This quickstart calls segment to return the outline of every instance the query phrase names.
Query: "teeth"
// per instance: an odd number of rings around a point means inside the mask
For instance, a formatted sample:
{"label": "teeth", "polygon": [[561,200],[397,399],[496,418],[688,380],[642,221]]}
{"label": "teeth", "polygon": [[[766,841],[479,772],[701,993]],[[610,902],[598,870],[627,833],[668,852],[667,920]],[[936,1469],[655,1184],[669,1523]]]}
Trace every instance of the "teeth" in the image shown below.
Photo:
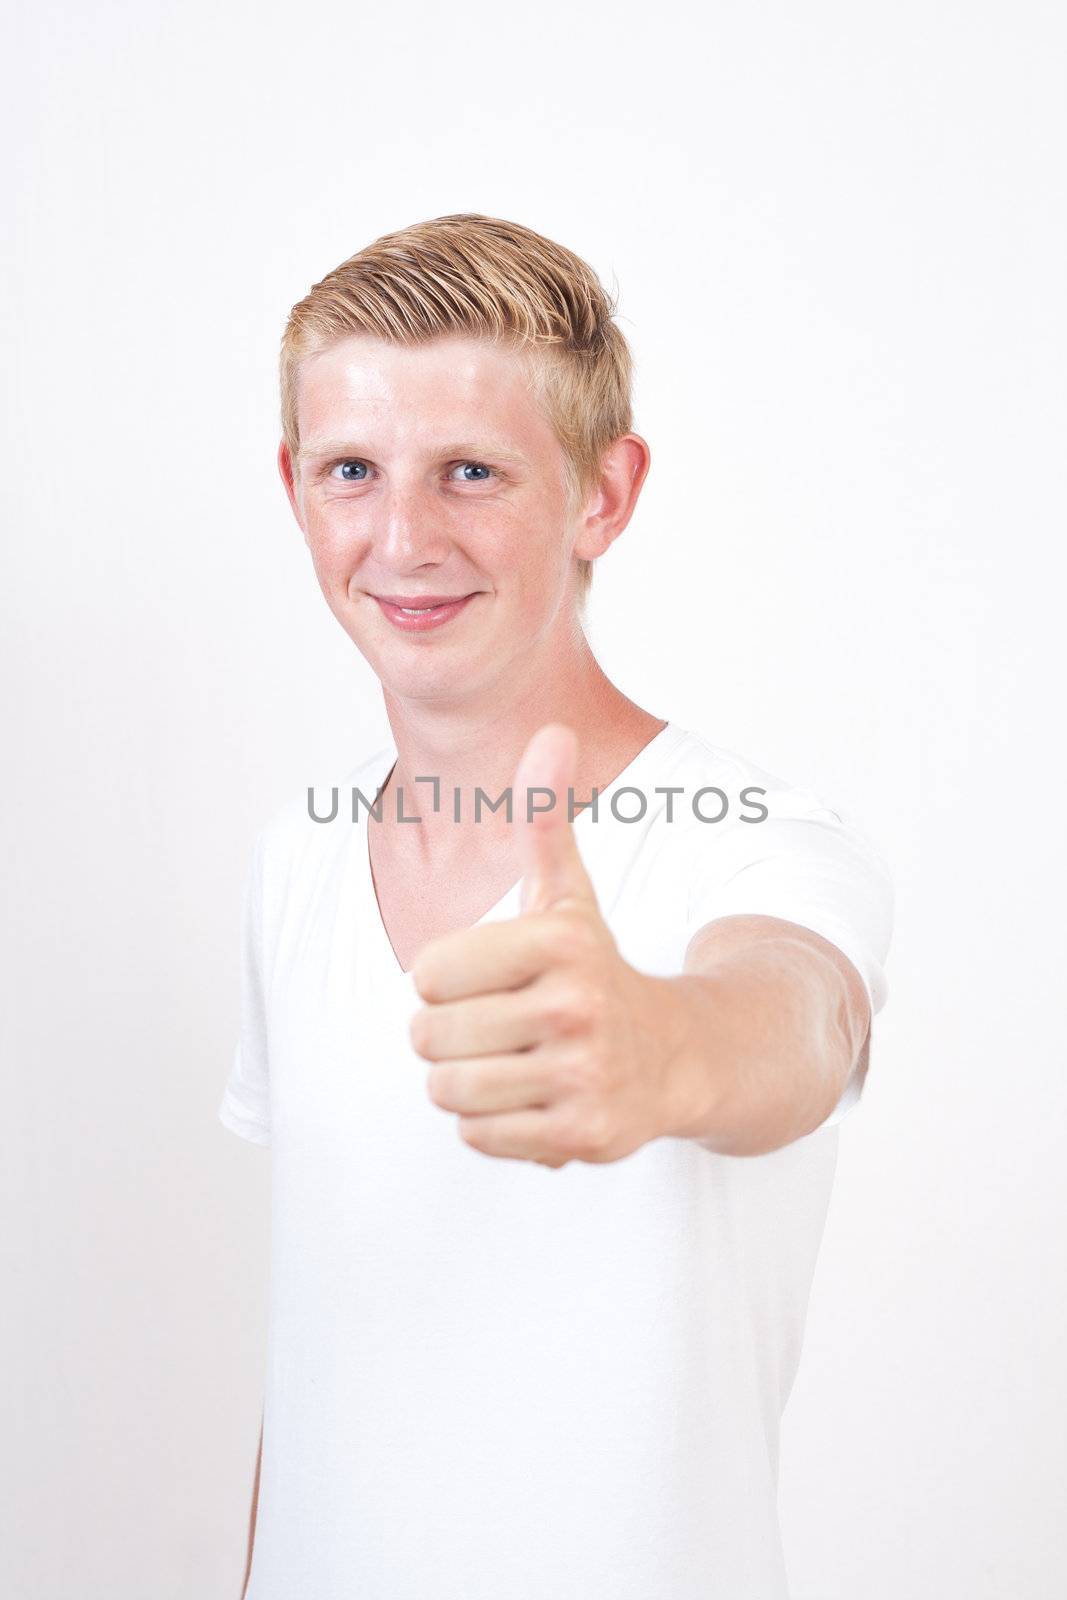
{"label": "teeth", "polygon": [[420,608],[414,608],[400,607],[404,614],[415,615],[427,614],[430,609],[436,609],[432,607]]}

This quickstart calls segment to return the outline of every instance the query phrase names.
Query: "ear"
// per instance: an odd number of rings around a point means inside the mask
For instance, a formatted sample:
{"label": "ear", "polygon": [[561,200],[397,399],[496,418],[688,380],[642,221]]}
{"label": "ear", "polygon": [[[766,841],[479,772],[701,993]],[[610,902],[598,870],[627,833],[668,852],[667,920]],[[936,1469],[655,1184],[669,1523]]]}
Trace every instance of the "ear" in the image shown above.
{"label": "ear", "polygon": [[629,522],[650,466],[651,454],[647,442],[635,433],[629,433],[613,441],[603,453],[598,481],[578,514],[578,530],[572,553],[578,558],[591,560],[604,553]]}
{"label": "ear", "polygon": [[307,539],[299,491],[295,471],[288,445],[283,438],[280,444],[277,455],[278,468],[293,512],[307,543]]}

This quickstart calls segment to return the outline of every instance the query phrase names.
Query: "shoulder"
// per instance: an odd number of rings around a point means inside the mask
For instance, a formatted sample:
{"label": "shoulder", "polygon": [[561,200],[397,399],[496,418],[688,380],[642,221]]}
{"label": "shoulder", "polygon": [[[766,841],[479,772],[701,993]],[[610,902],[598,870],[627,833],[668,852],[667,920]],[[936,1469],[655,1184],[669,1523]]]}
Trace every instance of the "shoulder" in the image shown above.
{"label": "shoulder", "polygon": [[845,823],[844,815],[823,796],[772,771],[746,755],[716,743],[702,733],[675,725],[676,736],[668,752],[667,766],[672,770],[672,782],[684,786],[684,811],[691,813],[693,825],[699,827],[705,816],[714,814],[716,807],[710,803],[693,806],[690,799],[704,789],[722,791],[728,803],[719,833],[732,833],[735,825],[753,826],[753,813],[765,809],[769,816],[821,818],[829,822]]}
{"label": "shoulder", "polygon": [[674,830],[678,847],[716,875],[739,872],[756,861],[807,861],[813,870],[848,860],[887,885],[890,871],[879,847],[858,820],[830,796],[773,771],[745,755],[718,744],[697,731],[682,729],[671,750],[672,782],[684,785],[685,794],[680,797],[681,827]]}
{"label": "shoulder", "polygon": [[772,916],[804,925],[841,949],[864,976],[876,1010],[884,1000],[885,984],[881,967],[887,953],[893,920],[894,890],[891,870],[879,847],[855,818],[829,797],[772,772],[738,753],[721,748],[698,734],[690,734],[679,753],[689,784],[712,783],[729,799],[729,809],[718,822],[705,823],[693,816],[687,794],[682,828],[675,833],[687,890],[689,933],[717,918],[740,914]]}

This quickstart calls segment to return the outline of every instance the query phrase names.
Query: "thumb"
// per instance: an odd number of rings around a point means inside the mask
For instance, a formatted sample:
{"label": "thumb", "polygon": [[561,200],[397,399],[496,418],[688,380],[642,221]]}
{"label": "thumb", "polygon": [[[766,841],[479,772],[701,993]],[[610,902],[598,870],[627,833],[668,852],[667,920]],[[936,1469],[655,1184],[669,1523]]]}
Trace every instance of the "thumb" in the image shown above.
{"label": "thumb", "polygon": [[516,821],[520,831],[519,854],[523,872],[520,907],[522,912],[546,910],[567,899],[597,903],[594,888],[583,864],[568,811],[577,768],[578,742],[575,732],[564,724],[546,724],[533,735],[519,762],[514,783]]}

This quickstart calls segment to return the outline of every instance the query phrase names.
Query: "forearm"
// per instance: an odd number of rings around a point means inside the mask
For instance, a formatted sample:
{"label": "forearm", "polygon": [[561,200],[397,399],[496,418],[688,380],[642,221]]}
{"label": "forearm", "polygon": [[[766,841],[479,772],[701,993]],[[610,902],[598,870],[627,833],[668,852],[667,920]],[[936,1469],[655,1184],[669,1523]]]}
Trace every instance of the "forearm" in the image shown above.
{"label": "forearm", "polygon": [[869,1008],[843,974],[840,963],[812,940],[783,931],[724,945],[699,959],[700,970],[653,981],[660,985],[667,1069],[664,1076],[669,1132],[698,1140],[724,1155],[757,1155],[775,1150],[816,1129],[835,1106],[866,1036]]}

